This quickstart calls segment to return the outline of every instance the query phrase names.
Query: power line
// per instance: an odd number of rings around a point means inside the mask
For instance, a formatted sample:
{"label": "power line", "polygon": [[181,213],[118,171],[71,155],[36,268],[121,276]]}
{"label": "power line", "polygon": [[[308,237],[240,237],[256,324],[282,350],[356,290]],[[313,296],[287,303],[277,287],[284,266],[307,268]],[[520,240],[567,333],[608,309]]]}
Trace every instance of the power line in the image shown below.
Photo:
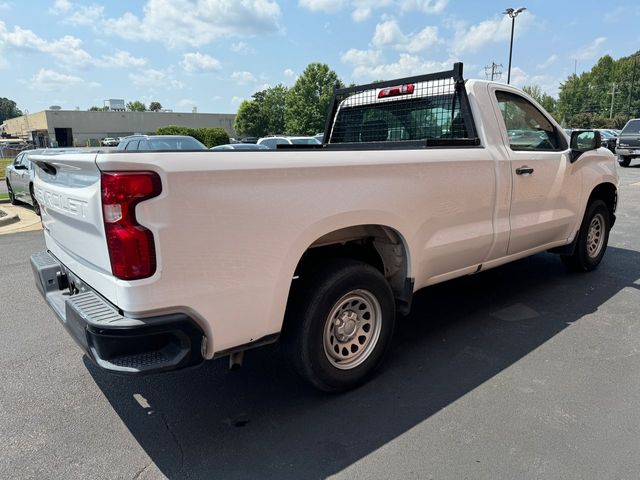
{"label": "power line", "polygon": [[501,64],[497,64],[494,62],[491,63],[493,64],[485,66],[485,72],[486,78],[492,81],[500,79],[503,73],[501,69],[504,66]]}

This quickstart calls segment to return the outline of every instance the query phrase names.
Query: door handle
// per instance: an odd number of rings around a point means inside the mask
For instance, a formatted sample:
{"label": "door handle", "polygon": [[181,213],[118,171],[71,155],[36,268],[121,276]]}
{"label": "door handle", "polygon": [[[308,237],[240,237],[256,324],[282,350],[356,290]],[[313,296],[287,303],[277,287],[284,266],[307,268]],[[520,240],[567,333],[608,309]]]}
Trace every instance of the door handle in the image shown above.
{"label": "door handle", "polygon": [[533,173],[534,171],[534,169],[525,165],[525,166],[517,168],[515,171],[517,175],[528,175]]}

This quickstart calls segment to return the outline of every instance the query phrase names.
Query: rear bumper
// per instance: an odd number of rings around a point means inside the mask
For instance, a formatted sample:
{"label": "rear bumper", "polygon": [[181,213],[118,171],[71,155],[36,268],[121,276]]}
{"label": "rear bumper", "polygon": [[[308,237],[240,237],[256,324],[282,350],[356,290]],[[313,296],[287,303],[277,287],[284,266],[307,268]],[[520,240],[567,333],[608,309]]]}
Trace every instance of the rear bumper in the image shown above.
{"label": "rear bumper", "polygon": [[39,252],[30,257],[36,286],[65,328],[88,357],[104,370],[121,374],[146,374],[179,369],[199,364],[203,361],[201,352],[204,336],[203,332],[189,316],[179,313],[138,319],[128,318],[70,271],[49,252]]}

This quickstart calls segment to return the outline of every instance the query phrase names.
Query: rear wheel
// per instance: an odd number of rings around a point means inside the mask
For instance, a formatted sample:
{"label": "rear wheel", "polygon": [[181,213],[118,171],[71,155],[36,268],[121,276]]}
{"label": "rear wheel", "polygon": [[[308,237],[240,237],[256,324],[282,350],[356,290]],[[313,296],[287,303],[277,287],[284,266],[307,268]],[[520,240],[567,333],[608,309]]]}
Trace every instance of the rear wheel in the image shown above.
{"label": "rear wheel", "polygon": [[19,201],[16,199],[15,194],[8,180],[6,180],[7,189],[10,202],[13,206],[19,204]]}
{"label": "rear wheel", "polygon": [[289,357],[299,374],[317,388],[329,392],[344,391],[363,383],[380,363],[391,341],[395,320],[395,303],[389,284],[380,272],[368,264],[352,260],[341,259],[328,262],[321,270],[300,278],[301,285],[296,285],[288,307],[283,338]]}
{"label": "rear wheel", "polygon": [[610,213],[605,203],[601,200],[594,200],[588,207],[578,235],[577,242],[573,255],[567,256],[562,256],[563,263],[571,270],[585,272],[593,270],[599,265],[607,248],[610,226]]}
{"label": "rear wheel", "polygon": [[631,157],[627,156],[619,156],[618,158],[618,162],[620,166],[624,167],[628,167],[630,165]]}

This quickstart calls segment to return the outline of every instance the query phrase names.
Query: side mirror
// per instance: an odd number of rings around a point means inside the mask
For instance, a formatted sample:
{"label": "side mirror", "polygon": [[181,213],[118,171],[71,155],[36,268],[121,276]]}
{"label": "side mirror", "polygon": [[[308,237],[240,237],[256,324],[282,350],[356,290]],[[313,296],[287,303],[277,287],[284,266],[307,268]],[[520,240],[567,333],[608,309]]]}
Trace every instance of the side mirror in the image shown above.
{"label": "side mirror", "polygon": [[18,164],[13,166],[15,170],[27,170],[27,166],[23,164]]}
{"label": "side mirror", "polygon": [[584,152],[595,150],[601,147],[601,135],[599,131],[593,130],[574,130],[571,134],[570,146],[571,150],[571,163],[575,162]]}

